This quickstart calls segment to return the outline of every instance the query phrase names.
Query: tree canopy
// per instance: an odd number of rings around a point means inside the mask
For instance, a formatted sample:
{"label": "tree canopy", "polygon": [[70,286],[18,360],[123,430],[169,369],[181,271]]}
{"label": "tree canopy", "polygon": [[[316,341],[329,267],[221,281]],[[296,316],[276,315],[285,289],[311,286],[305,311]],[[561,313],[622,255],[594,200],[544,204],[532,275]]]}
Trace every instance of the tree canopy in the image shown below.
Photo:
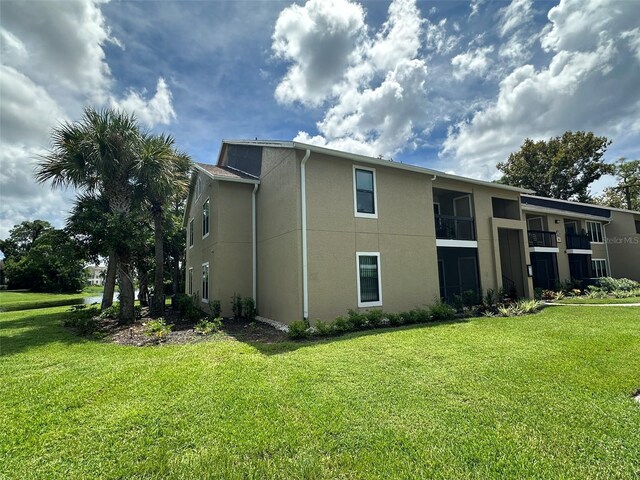
{"label": "tree canopy", "polygon": [[612,207],[640,211],[640,160],[628,160],[623,157],[618,160],[614,165],[617,185],[613,187],[606,187],[601,195],[593,199],[596,203]]}
{"label": "tree canopy", "polygon": [[586,202],[591,200],[589,186],[603,175],[614,173],[613,165],[605,163],[603,157],[611,141],[604,137],[599,137],[590,132],[575,132],[567,131],[561,136],[554,137],[546,141],[542,140],[536,142],[527,138],[518,152],[511,153],[506,161],[497,164],[497,168],[503,173],[500,183],[534,190],[537,195],[560,199]]}

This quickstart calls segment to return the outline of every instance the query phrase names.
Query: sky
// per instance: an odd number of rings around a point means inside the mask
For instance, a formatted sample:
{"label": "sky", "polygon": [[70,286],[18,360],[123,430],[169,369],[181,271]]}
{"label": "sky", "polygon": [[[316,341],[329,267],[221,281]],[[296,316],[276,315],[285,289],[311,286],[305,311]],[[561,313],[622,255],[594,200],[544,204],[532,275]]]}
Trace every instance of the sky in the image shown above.
{"label": "sky", "polygon": [[[640,159],[640,0],[487,1],[426,1],[404,0],[361,2],[345,0],[273,1],[0,1],[0,239],[22,220],[44,219],[62,228],[76,192],[69,190],[52,190],[49,184],[38,185],[33,178],[34,166],[50,146],[50,133],[60,122],[80,120],[84,106],[121,108],[135,114],[143,127],[173,135],[179,148],[198,162],[215,163],[222,139],[260,139],[295,140],[399,161],[487,180],[499,177],[495,165],[519,149],[525,138],[548,139],[569,130],[588,130],[613,140],[605,157],[610,163],[621,157]],[[594,194],[614,180],[605,177],[591,187]]]}

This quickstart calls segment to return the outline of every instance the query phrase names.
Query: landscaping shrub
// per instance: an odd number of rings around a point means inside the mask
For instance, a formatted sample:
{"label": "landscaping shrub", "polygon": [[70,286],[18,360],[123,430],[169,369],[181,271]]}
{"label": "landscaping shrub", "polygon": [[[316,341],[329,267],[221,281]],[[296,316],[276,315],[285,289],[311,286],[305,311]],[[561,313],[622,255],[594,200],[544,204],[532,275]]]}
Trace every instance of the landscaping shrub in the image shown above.
{"label": "landscaping shrub", "polygon": [[[478,300],[478,294],[476,291],[472,290],[468,290],[462,293],[462,301],[464,306],[468,308],[470,308],[475,305],[479,303]],[[479,298],[482,298],[481,294]]]}
{"label": "landscaping shrub", "polygon": [[159,319],[151,320],[145,324],[144,333],[147,336],[157,338],[155,339],[161,340],[166,339],[169,335],[172,329],[173,325],[167,324],[164,318],[157,318]]}
{"label": "landscaping shrub", "polygon": [[489,288],[489,290],[488,288],[484,297],[484,301],[485,305],[490,306],[494,305],[496,302],[496,293],[493,289]]}
{"label": "landscaping shrub", "polygon": [[451,301],[451,304],[457,313],[462,313],[464,309],[464,303],[461,295],[454,295]]}
{"label": "landscaping shrub", "polygon": [[202,311],[198,308],[197,303],[197,297],[193,296],[183,295],[178,298],[178,308],[180,313],[183,318],[191,322],[195,322],[199,320],[203,315]]}
{"label": "landscaping shrub", "polygon": [[99,308],[93,307],[88,308],[84,305],[72,306],[69,312],[69,316],[61,321],[63,327],[72,328],[79,334],[83,336],[90,335],[97,331],[99,327],[98,321],[99,313]]}
{"label": "landscaping shrub", "polygon": [[534,313],[538,311],[542,308],[542,302],[535,300],[522,300],[509,304],[505,304],[497,306],[497,315],[504,317],[511,317]]}
{"label": "landscaping shrub", "polygon": [[345,333],[352,330],[356,329],[350,319],[340,316],[333,321],[331,325],[333,330],[336,334]]}
{"label": "landscaping shrub", "polygon": [[615,290],[610,293],[616,298],[627,298],[636,296],[640,296],[640,289],[637,289],[633,290]]}
{"label": "landscaping shrub", "polygon": [[597,298],[606,298],[609,294],[603,289],[594,285],[590,285],[587,289],[587,290],[586,294],[588,298],[596,299]]}
{"label": "landscaping shrub", "polygon": [[329,336],[333,334],[334,332],[332,324],[330,324],[321,320],[317,320],[319,321],[316,321],[315,329],[316,333],[320,336]]}
{"label": "landscaping shrub", "polygon": [[101,312],[100,314],[100,318],[103,319],[118,319],[120,310],[120,306],[119,302],[114,302],[111,307],[109,307]]}
{"label": "landscaping shrub", "polygon": [[311,333],[310,329],[305,321],[301,320],[296,320],[289,325],[288,330],[288,336],[293,339],[301,339],[308,338]]}
{"label": "landscaping shrub", "polygon": [[233,315],[235,319],[238,319],[242,317],[242,299],[240,295],[236,293],[234,293],[232,297],[232,309]]}
{"label": "landscaping shrub", "polygon": [[209,335],[217,332],[221,329],[222,325],[222,318],[218,317],[213,317],[215,318],[210,318],[201,320],[194,328],[195,331],[203,335]]}
{"label": "landscaping shrub", "polygon": [[214,318],[218,318],[221,317],[221,304],[220,300],[213,300],[210,305],[211,316]]}
{"label": "landscaping shrub", "polygon": [[398,326],[403,324],[404,323],[404,319],[400,314],[392,313],[386,313],[385,316],[389,325],[394,326]]}
{"label": "landscaping shrub", "polygon": [[[346,324],[349,324],[350,326],[348,330],[354,329],[355,330],[363,328],[367,323],[368,319],[366,315],[350,308],[348,311],[348,319],[345,320]],[[343,328],[342,323],[340,321],[340,327],[338,328]],[[337,318],[342,318],[341,316]]]}
{"label": "landscaping shrub", "polygon": [[429,323],[432,319],[431,310],[422,308],[418,308],[411,311],[410,314],[412,319],[412,323]]}
{"label": "landscaping shrub", "polygon": [[254,298],[250,297],[246,297],[242,299],[242,311],[246,320],[254,321],[257,313],[256,311]]}
{"label": "landscaping shrub", "polygon": [[598,279],[598,283],[601,288],[610,293],[614,291],[630,291],[636,289],[640,289],[640,283],[626,278],[620,278],[618,279],[610,277],[603,277]]}
{"label": "landscaping shrub", "polygon": [[431,316],[434,321],[439,321],[450,320],[455,317],[455,310],[449,305],[441,301],[437,301],[431,306],[430,310]]}
{"label": "landscaping shrub", "polygon": [[383,313],[381,309],[373,309],[364,314],[368,326],[374,328],[382,325],[383,321]]}

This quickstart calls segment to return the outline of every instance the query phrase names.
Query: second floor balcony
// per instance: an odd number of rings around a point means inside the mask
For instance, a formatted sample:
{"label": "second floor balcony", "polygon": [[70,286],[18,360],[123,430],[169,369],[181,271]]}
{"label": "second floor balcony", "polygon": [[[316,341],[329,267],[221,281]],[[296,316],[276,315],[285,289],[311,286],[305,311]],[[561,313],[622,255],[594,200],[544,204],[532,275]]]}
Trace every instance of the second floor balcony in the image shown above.
{"label": "second floor balcony", "polygon": [[475,230],[474,219],[470,217],[466,217],[438,214],[435,215],[436,238],[439,239],[462,240],[476,240],[475,235]]}
{"label": "second floor balcony", "polygon": [[529,247],[542,247],[557,248],[557,240],[556,233],[551,231],[533,230],[528,230],[528,243]]}
{"label": "second floor balcony", "polygon": [[590,250],[591,248],[590,237],[586,234],[578,234],[566,233],[566,241],[567,249],[571,249]]}

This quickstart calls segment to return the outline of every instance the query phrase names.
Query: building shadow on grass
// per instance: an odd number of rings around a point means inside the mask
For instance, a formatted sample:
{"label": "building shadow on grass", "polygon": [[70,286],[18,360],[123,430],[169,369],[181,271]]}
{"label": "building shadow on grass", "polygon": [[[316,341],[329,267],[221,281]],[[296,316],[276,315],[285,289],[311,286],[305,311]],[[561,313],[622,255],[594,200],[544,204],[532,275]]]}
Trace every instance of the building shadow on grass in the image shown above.
{"label": "building shadow on grass", "polygon": [[294,340],[289,338],[286,333],[278,330],[266,324],[255,322],[250,323],[239,320],[225,320],[223,330],[226,335],[240,342],[250,345],[264,355],[278,355],[294,351],[303,348],[314,347],[325,344],[350,340],[363,337],[374,336],[408,330],[441,327],[447,325],[466,323],[468,319],[463,318],[455,320],[379,328],[365,329],[334,336],[322,337],[314,337],[303,340]]}
{"label": "building shadow on grass", "polygon": [[32,313],[20,312],[11,312],[20,314],[19,318],[7,319],[0,318],[0,358],[18,354],[33,348],[52,343],[75,344],[84,343],[91,340],[77,335],[61,326],[60,322],[68,312],[45,313],[41,310],[33,310]]}

